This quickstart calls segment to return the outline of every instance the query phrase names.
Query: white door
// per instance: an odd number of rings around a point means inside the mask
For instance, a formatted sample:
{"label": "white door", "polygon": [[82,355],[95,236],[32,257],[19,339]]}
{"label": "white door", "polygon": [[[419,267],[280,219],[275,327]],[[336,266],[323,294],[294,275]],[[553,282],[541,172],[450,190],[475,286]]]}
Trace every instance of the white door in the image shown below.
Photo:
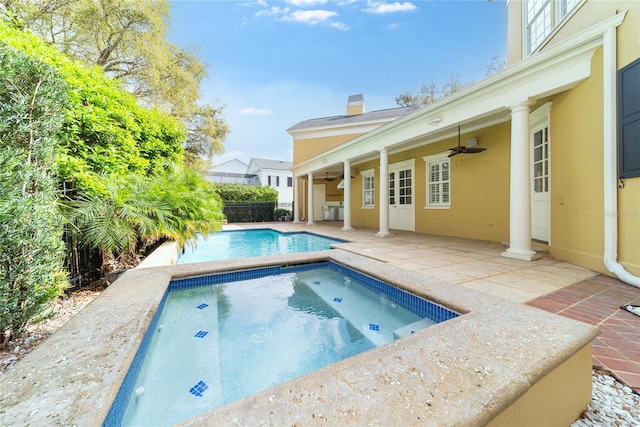
{"label": "white door", "polygon": [[531,134],[531,157],[532,161],[531,174],[531,236],[532,240],[548,244],[550,237],[550,164],[549,127],[546,121],[543,123],[532,127]]}
{"label": "white door", "polygon": [[389,165],[389,228],[391,229],[415,231],[414,198],[414,160],[402,162]]}
{"label": "white door", "polygon": [[325,184],[314,184],[313,187],[313,221],[323,221],[323,209],[325,202]]}

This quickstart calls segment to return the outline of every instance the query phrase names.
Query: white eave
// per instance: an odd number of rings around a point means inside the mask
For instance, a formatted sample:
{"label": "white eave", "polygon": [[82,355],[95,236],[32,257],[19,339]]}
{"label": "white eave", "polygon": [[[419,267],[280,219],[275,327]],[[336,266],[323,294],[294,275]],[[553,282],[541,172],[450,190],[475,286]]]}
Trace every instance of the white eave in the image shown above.
{"label": "white eave", "polygon": [[626,11],[617,14],[559,44],[537,53],[485,79],[467,87],[441,100],[377,128],[367,133],[294,166],[294,174],[299,175],[323,169],[328,166],[341,163],[346,159],[361,161],[377,158],[380,150],[386,148],[392,153],[435,142],[454,135],[458,125],[462,124],[469,131],[509,120],[511,115],[509,107],[528,100],[541,99],[564,91],[573,87],[590,76],[592,56],[603,43],[603,35],[608,29],[618,27],[623,21]]}
{"label": "white eave", "polygon": [[388,123],[397,119],[399,117],[390,117],[388,118],[350,123],[345,123],[328,127],[327,125],[307,128],[296,130],[286,130],[295,140],[300,140],[313,138],[328,137],[348,134],[365,133],[369,132]]}

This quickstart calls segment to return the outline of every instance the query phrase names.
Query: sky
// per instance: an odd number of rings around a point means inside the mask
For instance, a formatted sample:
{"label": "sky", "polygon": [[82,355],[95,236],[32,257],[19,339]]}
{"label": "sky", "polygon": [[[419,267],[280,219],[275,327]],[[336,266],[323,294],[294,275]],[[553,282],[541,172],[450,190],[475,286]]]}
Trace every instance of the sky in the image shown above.
{"label": "sky", "polygon": [[285,131],[302,120],[345,114],[348,95],[363,93],[366,111],[398,107],[394,99],[400,94],[417,90],[421,85],[433,81],[440,86],[454,76],[462,82],[469,83],[484,78],[493,57],[506,58],[506,0],[390,1],[358,0],[282,0],[278,1],[172,0],[171,23],[168,40],[178,46],[193,52],[208,66],[208,75],[201,85],[201,102],[223,108],[222,113],[230,131],[224,143],[225,153],[212,159],[215,165],[237,158],[247,163],[253,158],[292,161],[292,137]]}

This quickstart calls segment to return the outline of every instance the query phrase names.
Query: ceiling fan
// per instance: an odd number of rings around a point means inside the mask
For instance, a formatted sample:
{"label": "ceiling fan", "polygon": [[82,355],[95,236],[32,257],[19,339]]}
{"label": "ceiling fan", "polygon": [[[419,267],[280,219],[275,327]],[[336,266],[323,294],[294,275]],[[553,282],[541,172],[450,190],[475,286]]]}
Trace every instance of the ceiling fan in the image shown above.
{"label": "ceiling fan", "polygon": [[329,181],[330,182],[335,180],[338,178],[333,177],[329,177],[329,172],[326,172],[326,175],[324,179],[325,181]]}
{"label": "ceiling fan", "polygon": [[458,125],[458,143],[457,147],[450,148],[451,153],[447,157],[452,157],[458,154],[464,153],[468,153],[472,154],[475,153],[479,153],[486,150],[486,148],[479,147],[475,146],[465,147],[467,146],[461,146],[460,141],[460,125]]}

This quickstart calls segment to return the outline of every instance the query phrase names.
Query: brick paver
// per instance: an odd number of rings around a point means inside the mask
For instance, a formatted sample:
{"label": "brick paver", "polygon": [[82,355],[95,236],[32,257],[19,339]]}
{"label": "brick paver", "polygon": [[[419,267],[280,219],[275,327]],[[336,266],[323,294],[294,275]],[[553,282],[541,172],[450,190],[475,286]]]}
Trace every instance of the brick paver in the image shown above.
{"label": "brick paver", "polygon": [[590,324],[599,328],[601,333],[592,343],[592,359],[594,367],[603,368],[607,370],[638,392],[640,392],[640,317],[620,308],[626,305],[640,305],[640,290],[608,276],[600,275],[558,290],[527,302],[528,305]]}

